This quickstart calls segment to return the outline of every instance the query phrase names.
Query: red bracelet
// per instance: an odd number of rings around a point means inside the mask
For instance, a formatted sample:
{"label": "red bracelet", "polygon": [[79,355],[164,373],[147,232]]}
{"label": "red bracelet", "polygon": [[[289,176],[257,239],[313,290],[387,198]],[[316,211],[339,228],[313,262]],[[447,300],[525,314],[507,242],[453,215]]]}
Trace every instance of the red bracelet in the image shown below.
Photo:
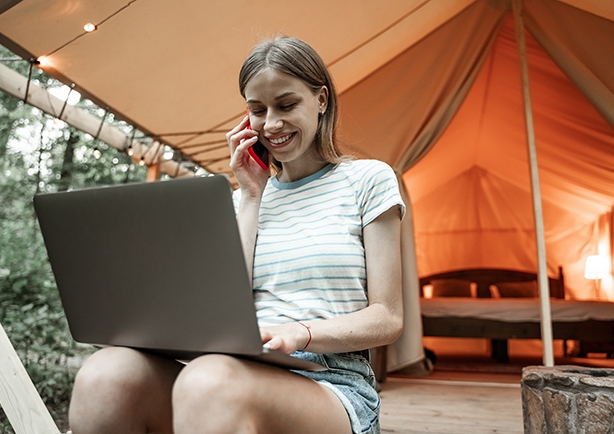
{"label": "red bracelet", "polygon": [[312,339],[312,335],[311,330],[309,326],[301,322],[298,322],[298,324],[303,325],[301,326],[305,327],[308,332],[309,336],[309,338],[306,344],[302,349],[301,351],[303,351],[307,348],[310,343]]}

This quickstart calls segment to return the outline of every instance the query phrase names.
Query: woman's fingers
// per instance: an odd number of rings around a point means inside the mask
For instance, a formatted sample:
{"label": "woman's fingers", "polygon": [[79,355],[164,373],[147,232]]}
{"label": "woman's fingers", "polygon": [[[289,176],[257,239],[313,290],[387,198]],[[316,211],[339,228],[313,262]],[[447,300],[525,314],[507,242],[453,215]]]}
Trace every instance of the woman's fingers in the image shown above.
{"label": "woman's fingers", "polygon": [[230,149],[230,166],[241,189],[248,194],[254,197],[261,195],[269,176],[269,172],[262,169],[255,160],[253,160],[247,149],[258,141],[258,132],[248,128],[250,119],[246,116],[238,125],[226,134],[226,138]]}
{"label": "woman's fingers", "polygon": [[273,350],[277,350],[289,354],[297,350],[302,348],[302,333],[304,333],[304,328],[296,323],[288,323],[283,325],[260,328],[260,331],[263,343],[265,347]]}
{"label": "woman's fingers", "polygon": [[[258,136],[253,136],[245,139],[241,139],[237,145],[234,145],[234,150],[231,155],[230,167],[234,171],[239,169],[243,167],[249,167],[251,164],[251,158],[248,152],[248,148],[253,145],[257,142]],[[233,147],[231,144],[231,148]]]}
{"label": "woman's fingers", "polygon": [[246,139],[248,135],[252,135],[255,133],[250,129],[246,129],[249,124],[249,119],[246,115],[241,122],[235,127],[226,134],[226,138],[230,148],[231,154],[233,154],[238,145],[242,142],[241,141]]}

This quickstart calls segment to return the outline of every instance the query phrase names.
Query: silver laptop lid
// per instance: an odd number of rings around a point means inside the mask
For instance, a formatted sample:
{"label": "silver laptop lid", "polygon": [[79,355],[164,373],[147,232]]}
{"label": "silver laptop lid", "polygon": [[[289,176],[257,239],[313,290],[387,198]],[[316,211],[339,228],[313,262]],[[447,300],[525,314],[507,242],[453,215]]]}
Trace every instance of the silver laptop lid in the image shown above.
{"label": "silver laptop lid", "polygon": [[249,355],[259,355],[262,349],[250,285],[244,259],[231,197],[231,187],[226,176],[207,177],[124,185],[35,196],[34,203],[71,332],[75,340],[84,343],[127,346],[157,350],[179,357],[190,357],[207,352]]}

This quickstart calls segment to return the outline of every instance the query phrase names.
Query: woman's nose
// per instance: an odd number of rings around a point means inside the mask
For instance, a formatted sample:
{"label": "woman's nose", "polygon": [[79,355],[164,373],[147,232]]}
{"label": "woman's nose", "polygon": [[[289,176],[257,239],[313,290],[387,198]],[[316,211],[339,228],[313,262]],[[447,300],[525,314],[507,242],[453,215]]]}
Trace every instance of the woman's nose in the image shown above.
{"label": "woman's nose", "polygon": [[275,132],[279,130],[283,127],[283,122],[279,115],[272,111],[268,111],[266,117],[264,127],[265,131],[270,132]]}

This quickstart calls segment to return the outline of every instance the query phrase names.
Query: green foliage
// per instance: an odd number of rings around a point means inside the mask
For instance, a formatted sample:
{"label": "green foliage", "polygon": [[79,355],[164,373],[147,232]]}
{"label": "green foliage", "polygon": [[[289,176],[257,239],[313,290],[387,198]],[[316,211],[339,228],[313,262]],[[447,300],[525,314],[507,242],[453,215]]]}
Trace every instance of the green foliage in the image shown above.
{"label": "green foliage", "polygon": [[[75,343],[69,332],[32,203],[33,196],[37,193],[146,180],[146,168],[134,166],[129,157],[102,143],[95,143],[91,137],[61,123],[57,123],[39,111],[11,96],[0,92],[0,210],[0,320],[38,391],[61,429],[67,430],[66,416],[72,385],[79,361],[91,354],[93,348]],[[12,433],[10,426],[0,410],[0,433]],[[41,82],[53,85],[52,80],[37,73],[35,77]],[[102,155],[97,159],[92,152],[97,145]],[[7,56],[0,46],[0,57]]]}

